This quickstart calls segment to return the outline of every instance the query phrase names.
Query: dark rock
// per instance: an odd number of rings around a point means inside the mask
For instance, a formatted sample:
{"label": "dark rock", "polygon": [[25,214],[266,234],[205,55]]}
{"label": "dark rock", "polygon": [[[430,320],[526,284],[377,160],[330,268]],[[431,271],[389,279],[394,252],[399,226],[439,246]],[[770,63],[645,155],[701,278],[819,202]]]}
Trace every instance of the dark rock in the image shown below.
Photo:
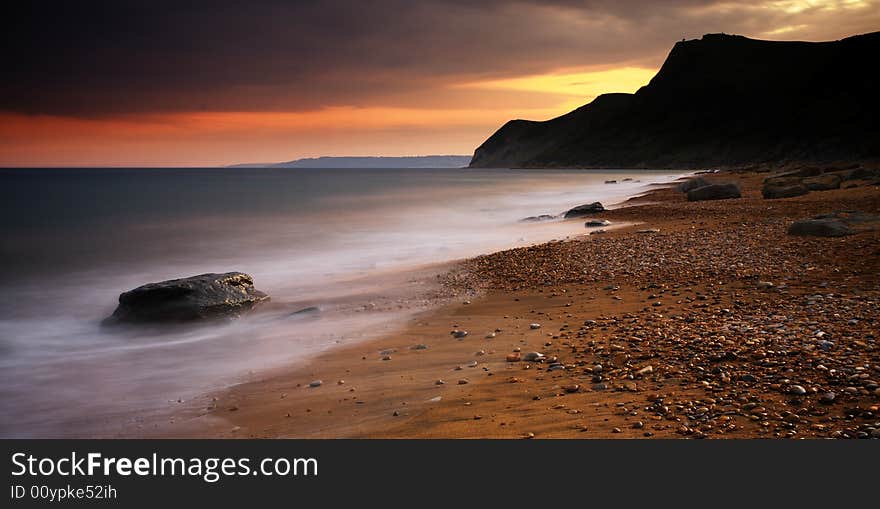
{"label": "dark rock", "polygon": [[802,184],[782,185],[765,184],[762,190],[762,196],[766,199],[774,199],[795,197],[807,194],[810,190]]}
{"label": "dark rock", "polygon": [[607,180],[603,183],[608,184],[616,184],[617,182],[617,180]]}
{"label": "dark rock", "polygon": [[543,214],[536,216],[531,216],[521,219],[520,222],[538,222],[547,221],[551,220],[556,219],[556,216],[547,214]]}
{"label": "dark rock", "polygon": [[817,191],[837,189],[840,187],[841,179],[838,175],[830,173],[804,179],[801,183],[811,191]]}
{"label": "dark rock", "polygon": [[707,186],[711,184],[710,182],[705,179],[701,177],[697,177],[688,180],[678,185],[677,190],[683,193],[686,193],[694,189]]}
{"label": "dark rock", "polygon": [[788,235],[805,236],[832,237],[838,237],[850,235],[854,233],[845,223],[837,219],[832,219],[808,219],[795,221],[788,229]]}
{"label": "dark rock", "polygon": [[119,295],[119,305],[110,318],[111,321],[134,322],[182,322],[224,317],[233,317],[250,310],[256,305],[269,299],[268,295],[255,289],[252,276],[239,272],[232,272],[221,274],[211,273],[185,278],[147,284]]}
{"label": "dark rock", "polygon": [[712,184],[687,191],[687,197],[688,201],[697,201],[727,199],[733,199],[741,197],[739,186],[733,183],[726,183],[722,184]]}
{"label": "dark rock", "polygon": [[571,218],[587,216],[595,213],[602,212],[606,210],[600,202],[593,202],[593,203],[581,205],[573,208],[567,211],[564,216],[566,218]]}

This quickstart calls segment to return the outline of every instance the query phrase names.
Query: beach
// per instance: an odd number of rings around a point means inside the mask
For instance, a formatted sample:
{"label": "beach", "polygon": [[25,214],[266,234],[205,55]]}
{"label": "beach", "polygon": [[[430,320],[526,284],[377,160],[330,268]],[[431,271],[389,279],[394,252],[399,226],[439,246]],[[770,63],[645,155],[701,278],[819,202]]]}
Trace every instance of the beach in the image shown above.
{"label": "beach", "polygon": [[689,202],[673,185],[661,186],[619,208],[595,215],[621,226],[590,236],[591,228],[567,239],[497,252],[456,263],[439,278],[443,299],[409,319],[399,330],[366,341],[337,346],[314,355],[306,364],[263,372],[244,382],[182,403],[172,415],[150,420],[128,435],[167,437],[280,438],[758,438],[859,438],[877,435],[880,399],[876,309],[880,298],[880,230],[870,220],[848,236],[831,238],[788,235],[792,221],[837,211],[880,214],[880,188],[870,184],[769,201],[760,195],[766,171],[729,171],[703,176],[713,182],[736,182],[743,191],[740,199]]}

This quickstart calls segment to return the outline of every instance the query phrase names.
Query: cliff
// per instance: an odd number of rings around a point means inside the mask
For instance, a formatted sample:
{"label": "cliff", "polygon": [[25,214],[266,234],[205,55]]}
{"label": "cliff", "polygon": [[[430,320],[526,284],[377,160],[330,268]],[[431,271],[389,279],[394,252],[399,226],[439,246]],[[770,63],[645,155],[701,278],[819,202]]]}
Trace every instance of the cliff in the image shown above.
{"label": "cliff", "polygon": [[653,80],[634,94],[607,94],[565,115],[543,122],[510,120],[476,149],[470,167],[688,167],[714,165],[735,165],[781,161],[843,161],[880,159],[880,102],[876,93],[880,67],[872,63],[880,52],[880,31],[831,42],[774,42],[721,34],[704,35],[701,39],[677,42]]}

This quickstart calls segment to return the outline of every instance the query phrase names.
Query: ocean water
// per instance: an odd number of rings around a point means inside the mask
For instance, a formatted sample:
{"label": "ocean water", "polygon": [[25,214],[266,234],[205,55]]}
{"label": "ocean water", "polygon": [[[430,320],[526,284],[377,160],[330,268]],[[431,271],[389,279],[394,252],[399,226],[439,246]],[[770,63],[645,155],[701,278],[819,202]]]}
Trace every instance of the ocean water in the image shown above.
{"label": "ocean water", "polygon": [[[523,217],[557,213],[594,200],[610,206],[647,190],[652,183],[669,181],[681,175],[671,171],[487,170],[455,169],[0,169],[2,187],[0,256],[5,272],[0,301],[0,436],[77,436],[136,435],[146,417],[169,412],[179,402],[233,384],[269,369],[306,362],[322,349],[387,333],[428,304],[420,298],[431,288],[431,275],[441,270],[439,264],[491,251],[585,233],[582,221],[519,222]],[[272,295],[272,304],[239,320],[168,329],[101,327],[100,321],[112,313],[119,293],[152,281],[235,270],[253,274],[257,288]],[[319,313],[293,314],[297,309],[318,306]]]}

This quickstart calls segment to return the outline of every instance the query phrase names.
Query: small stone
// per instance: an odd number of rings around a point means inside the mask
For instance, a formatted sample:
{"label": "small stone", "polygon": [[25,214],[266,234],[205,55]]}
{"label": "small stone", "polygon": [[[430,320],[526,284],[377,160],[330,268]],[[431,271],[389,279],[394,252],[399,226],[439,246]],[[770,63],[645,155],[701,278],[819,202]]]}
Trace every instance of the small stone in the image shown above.
{"label": "small stone", "polygon": [[459,379],[458,381],[458,385],[464,385],[469,383],[469,380],[465,379]]}
{"label": "small stone", "polygon": [[534,330],[542,328],[541,327],[541,325],[537,323],[531,323],[530,325],[530,329]]}
{"label": "small stone", "polygon": [[644,427],[644,423],[642,421],[638,421],[634,423],[633,423],[632,427],[635,429],[640,429]]}
{"label": "small stone", "polygon": [[412,350],[424,350],[428,348],[429,347],[425,344],[418,344],[411,347]]}
{"label": "small stone", "polygon": [[541,360],[544,358],[544,355],[538,352],[527,352],[522,358],[524,361],[529,362],[533,362]]}
{"label": "small stone", "polygon": [[447,383],[444,380],[440,379],[439,379],[434,382],[435,385],[443,385]]}
{"label": "small stone", "polygon": [[792,385],[790,388],[789,392],[792,394],[797,395],[805,395],[807,392],[805,388],[799,385]]}
{"label": "small stone", "polygon": [[453,330],[451,333],[453,337],[461,339],[462,338],[466,337],[468,334],[468,332],[463,330]]}
{"label": "small stone", "polygon": [[613,434],[614,433],[620,433],[622,432],[620,428],[615,427],[615,428],[612,429]]}
{"label": "small stone", "polygon": [[835,401],[836,397],[837,396],[835,392],[826,392],[820,396],[820,402],[824,404],[831,404]]}
{"label": "small stone", "polygon": [[517,362],[521,361],[521,357],[520,353],[516,352],[512,353],[511,353],[506,356],[506,361],[509,362]]}
{"label": "small stone", "polygon": [[570,393],[574,393],[579,391],[580,389],[580,385],[576,384],[572,384],[574,385],[570,385],[564,386],[562,387],[565,392]]}
{"label": "small stone", "polygon": [[535,436],[536,435],[532,432],[528,432],[523,435],[523,439],[533,439]]}
{"label": "small stone", "polygon": [[383,362],[384,361],[390,361],[391,359],[390,355],[386,355],[382,357]]}
{"label": "small stone", "polygon": [[309,383],[309,387],[314,388],[321,386],[324,383],[320,380],[315,380]]}
{"label": "small stone", "polygon": [[400,415],[399,411],[394,411],[392,415],[394,416],[398,416]]}
{"label": "small stone", "polygon": [[652,365],[648,365],[636,371],[636,375],[645,375],[653,373],[653,369]]}

